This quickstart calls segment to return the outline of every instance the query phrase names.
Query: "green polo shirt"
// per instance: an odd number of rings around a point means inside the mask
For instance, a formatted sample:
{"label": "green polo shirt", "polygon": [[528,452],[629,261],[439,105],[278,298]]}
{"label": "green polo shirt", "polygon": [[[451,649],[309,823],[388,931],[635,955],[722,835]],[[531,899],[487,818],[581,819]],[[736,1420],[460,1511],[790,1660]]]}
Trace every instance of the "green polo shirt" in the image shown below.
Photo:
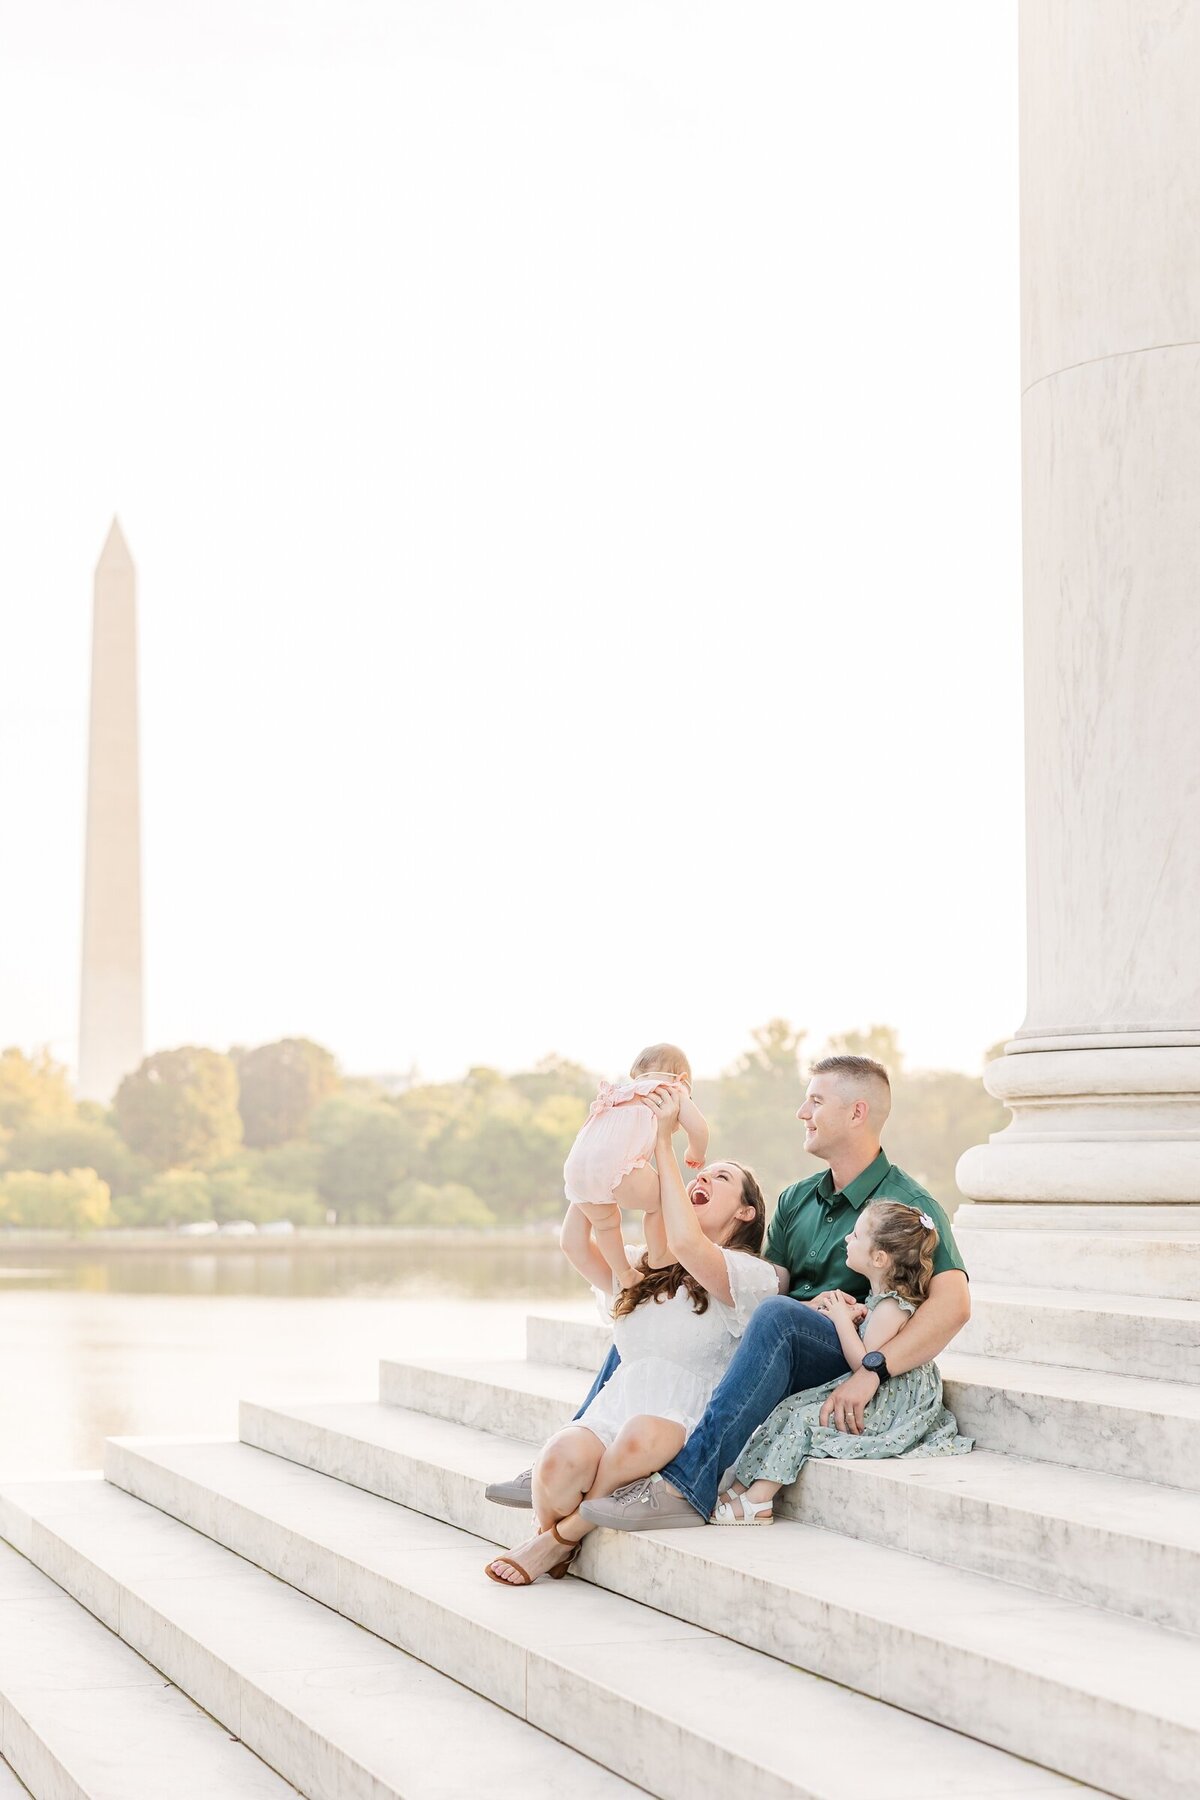
{"label": "green polo shirt", "polygon": [[790,1295],[805,1301],[826,1290],[840,1289],[863,1298],[870,1289],[867,1280],[849,1269],[845,1259],[845,1238],[852,1232],[858,1214],[868,1201],[883,1200],[904,1204],[931,1215],[939,1235],[934,1261],[934,1273],[965,1269],[944,1210],[915,1180],[890,1162],[881,1149],[875,1160],[841,1193],[836,1192],[830,1169],[789,1187],[781,1194],[767,1235],[765,1257],[791,1271]]}

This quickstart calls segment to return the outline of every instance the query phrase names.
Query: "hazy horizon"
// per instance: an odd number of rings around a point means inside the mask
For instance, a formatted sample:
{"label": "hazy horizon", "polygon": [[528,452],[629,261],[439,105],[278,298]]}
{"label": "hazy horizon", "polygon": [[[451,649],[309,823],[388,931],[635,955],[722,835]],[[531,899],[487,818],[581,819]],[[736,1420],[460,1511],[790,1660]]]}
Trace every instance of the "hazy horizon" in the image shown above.
{"label": "hazy horizon", "polygon": [[525,1069],[555,1051],[606,1074],[664,1035],[715,1076],[773,1015],[824,1036],[881,1022],[896,1027],[911,1066],[978,1070],[986,1046],[1018,1029],[1024,1004],[1015,21],[1005,9],[864,6],[851,13],[624,0],[596,10],[556,4],[328,3],[23,8],[0,1],[0,131],[13,284],[2,347],[0,789],[9,876],[0,894],[0,1040],[76,1060],[91,574],[115,512],[139,569],[147,1048],[316,1038],[353,1074]]}

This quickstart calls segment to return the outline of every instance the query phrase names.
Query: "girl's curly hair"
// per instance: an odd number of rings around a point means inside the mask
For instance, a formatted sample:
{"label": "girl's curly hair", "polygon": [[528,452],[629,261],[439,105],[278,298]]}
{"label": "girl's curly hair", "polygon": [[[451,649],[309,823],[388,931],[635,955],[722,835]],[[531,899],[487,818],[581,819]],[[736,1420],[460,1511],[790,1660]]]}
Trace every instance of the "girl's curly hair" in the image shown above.
{"label": "girl's curly hair", "polygon": [[[652,1270],[645,1252],[638,1265],[644,1278],[633,1287],[622,1290],[613,1304],[613,1319],[625,1317],[646,1301],[672,1298],[682,1286],[690,1294],[696,1314],[706,1313],[709,1303],[709,1293],[679,1262]],[[765,1199],[758,1181],[752,1170],[741,1164],[734,1162],[742,1177],[741,1204],[754,1207],[754,1217],[736,1221],[733,1232],[723,1248],[760,1254],[765,1233],[766,1215]]]}
{"label": "girl's curly hair", "polygon": [[872,1247],[885,1253],[890,1259],[889,1286],[902,1297],[917,1307],[927,1298],[933,1273],[933,1255],[940,1238],[935,1225],[923,1222],[930,1216],[902,1203],[880,1201],[870,1205],[863,1216]]}

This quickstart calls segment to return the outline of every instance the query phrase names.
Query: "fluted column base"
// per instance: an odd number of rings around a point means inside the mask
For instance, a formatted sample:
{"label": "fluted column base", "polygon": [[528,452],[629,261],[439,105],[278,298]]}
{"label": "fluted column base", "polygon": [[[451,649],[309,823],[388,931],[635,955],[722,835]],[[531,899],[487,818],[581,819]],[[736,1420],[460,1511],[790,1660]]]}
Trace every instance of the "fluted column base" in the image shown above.
{"label": "fluted column base", "polygon": [[959,1161],[956,1178],[962,1193],[974,1202],[1118,1205],[1195,1205],[1200,1220],[1200,1044],[1126,1045],[1057,1050],[1025,1050],[1018,1040],[985,1073],[986,1088],[1012,1110],[1012,1122],[986,1144],[969,1149]]}

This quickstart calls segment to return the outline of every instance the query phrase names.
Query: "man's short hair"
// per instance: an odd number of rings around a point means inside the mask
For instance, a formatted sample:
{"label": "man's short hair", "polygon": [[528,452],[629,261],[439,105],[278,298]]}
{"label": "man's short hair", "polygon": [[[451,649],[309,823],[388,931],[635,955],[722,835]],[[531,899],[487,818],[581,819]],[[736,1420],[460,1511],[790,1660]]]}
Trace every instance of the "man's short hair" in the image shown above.
{"label": "man's short hair", "polygon": [[871,1115],[881,1123],[889,1114],[891,1102],[891,1089],[889,1075],[884,1065],[870,1057],[848,1054],[833,1054],[813,1062],[812,1075],[835,1074],[841,1076],[867,1101]]}

